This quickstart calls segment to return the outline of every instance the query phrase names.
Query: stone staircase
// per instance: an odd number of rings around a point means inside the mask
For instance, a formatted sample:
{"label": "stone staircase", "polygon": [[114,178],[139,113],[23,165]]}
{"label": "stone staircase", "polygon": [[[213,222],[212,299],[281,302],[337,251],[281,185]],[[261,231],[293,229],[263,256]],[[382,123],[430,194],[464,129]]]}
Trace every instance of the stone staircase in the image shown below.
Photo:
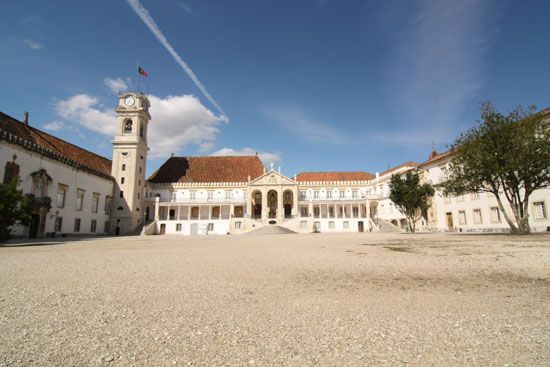
{"label": "stone staircase", "polygon": [[298,233],[287,228],[277,225],[266,225],[262,227],[248,232],[246,234],[291,234]]}
{"label": "stone staircase", "polygon": [[380,232],[401,232],[401,229],[395,225],[388,221],[382,219],[378,219],[378,228]]}

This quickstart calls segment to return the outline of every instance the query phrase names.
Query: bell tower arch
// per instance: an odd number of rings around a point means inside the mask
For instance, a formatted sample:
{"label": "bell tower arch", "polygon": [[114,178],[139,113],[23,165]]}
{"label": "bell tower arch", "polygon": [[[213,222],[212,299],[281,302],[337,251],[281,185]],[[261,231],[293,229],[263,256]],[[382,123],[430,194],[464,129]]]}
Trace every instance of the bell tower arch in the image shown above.
{"label": "bell tower arch", "polygon": [[150,103],[147,97],[141,93],[131,92],[124,92],[119,95],[117,110],[117,129],[113,141],[112,177],[116,180],[114,187],[114,193],[110,227],[113,234],[128,234],[143,224],[145,209],[143,204],[144,200],[145,174],[148,148],[147,139],[148,124],[151,118],[149,111]]}

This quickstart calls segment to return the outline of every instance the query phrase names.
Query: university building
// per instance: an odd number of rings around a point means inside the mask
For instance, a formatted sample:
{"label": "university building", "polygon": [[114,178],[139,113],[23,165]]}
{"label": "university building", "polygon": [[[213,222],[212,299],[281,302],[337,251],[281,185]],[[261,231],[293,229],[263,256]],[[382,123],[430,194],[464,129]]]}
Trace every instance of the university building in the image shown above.
{"label": "university building", "polygon": [[[224,234],[241,234],[273,226],[300,233],[403,231],[406,227],[405,218],[389,199],[389,183],[391,176],[413,170],[419,173],[424,181],[436,184],[444,180],[444,169],[452,157],[450,152],[438,154],[434,149],[424,163],[407,162],[381,173],[355,172],[305,172],[288,177],[272,166],[266,168],[257,156],[170,157],[150,178],[145,177],[148,147],[147,131],[150,120],[149,101],[143,93],[120,93],[117,109],[117,132],[113,139],[113,158],[109,160],[32,127],[27,116],[22,122],[0,112],[0,167],[4,167],[4,183],[16,176],[20,177],[20,188],[34,199],[35,207],[30,227],[16,226],[12,231],[15,236],[32,237],[107,234],[177,234],[181,235]],[[493,197],[485,193],[474,193],[458,197],[446,197],[437,192],[431,206],[417,225],[421,231],[507,231],[508,227]],[[529,206],[532,231],[547,231],[550,227],[548,208],[550,204],[550,189],[542,189],[532,194]]]}

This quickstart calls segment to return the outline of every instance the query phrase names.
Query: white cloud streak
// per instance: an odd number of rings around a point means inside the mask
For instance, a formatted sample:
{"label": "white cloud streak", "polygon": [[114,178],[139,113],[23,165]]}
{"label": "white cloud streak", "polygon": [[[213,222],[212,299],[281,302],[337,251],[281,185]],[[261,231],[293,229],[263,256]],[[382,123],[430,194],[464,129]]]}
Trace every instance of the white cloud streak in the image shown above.
{"label": "white cloud streak", "polygon": [[117,92],[128,90],[128,85],[123,79],[119,78],[114,79],[110,78],[105,78],[104,80],[104,84],[114,93],[119,93]]}
{"label": "white cloud streak", "polygon": [[[484,81],[484,57],[494,36],[500,5],[491,0],[466,0],[457,2],[453,0],[419,0],[412,6],[408,4],[413,14],[392,10],[383,15],[393,23],[384,25],[392,36],[392,42],[397,45],[389,70],[389,88],[395,99],[396,111],[403,116],[403,120],[413,130],[430,124],[430,129],[447,131],[461,123],[461,116],[468,102],[477,97]],[[390,1],[386,10],[397,3]],[[394,29],[404,29],[400,32],[395,34]]]}
{"label": "white cloud streak", "polygon": [[24,45],[30,49],[34,50],[38,50],[43,48],[43,44],[31,39],[24,39],[23,42]]}
{"label": "white cloud streak", "polygon": [[303,139],[319,143],[342,144],[352,143],[352,139],[339,131],[330,125],[322,122],[316,121],[309,116],[301,108],[291,107],[272,107],[263,109],[264,115],[278,124],[293,134]]}
{"label": "white cloud streak", "polygon": [[257,154],[264,164],[268,166],[272,163],[282,163],[282,158],[280,153],[274,152],[265,152],[259,151],[249,147],[239,149],[227,148],[222,148],[211,154],[213,156],[253,156]]}
{"label": "white cloud streak", "polygon": [[[148,97],[151,103],[150,113],[152,118],[148,130],[148,144],[150,148],[150,157],[155,158],[169,156],[172,152],[177,153],[189,145],[197,145],[200,151],[206,151],[213,148],[215,140],[220,132],[218,126],[226,122],[224,117],[217,116],[205,107],[196,97],[191,95],[173,96],[162,98],[150,94]],[[112,137],[116,134],[117,122],[115,110],[103,108],[98,98],[84,94],[79,94],[64,100],[58,101],[55,105],[55,111],[62,121],[55,121],[49,124],[44,128],[54,131],[73,126],[75,124],[105,136]]]}
{"label": "white cloud streak", "polygon": [[166,49],[187,74],[198,88],[208,100],[219,112],[227,121],[228,119],[227,114],[210,94],[192,70],[173,48],[150,15],[147,9],[142,6],[139,0],[127,0],[128,4],[141,19],[157,39]]}

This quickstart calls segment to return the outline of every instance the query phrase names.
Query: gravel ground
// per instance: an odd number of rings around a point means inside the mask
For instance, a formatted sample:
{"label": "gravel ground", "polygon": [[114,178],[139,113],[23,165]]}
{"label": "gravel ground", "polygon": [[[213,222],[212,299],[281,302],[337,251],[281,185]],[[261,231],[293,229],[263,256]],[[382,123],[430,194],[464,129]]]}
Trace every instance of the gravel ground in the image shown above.
{"label": "gravel ground", "polygon": [[374,234],[302,235],[281,235],[182,237],[163,236],[90,239],[56,244],[0,248],[0,365],[110,365],[115,366],[156,365],[321,365],[440,366],[444,365],[515,366],[548,366],[550,361],[550,237],[542,235],[523,238],[507,236]]}

